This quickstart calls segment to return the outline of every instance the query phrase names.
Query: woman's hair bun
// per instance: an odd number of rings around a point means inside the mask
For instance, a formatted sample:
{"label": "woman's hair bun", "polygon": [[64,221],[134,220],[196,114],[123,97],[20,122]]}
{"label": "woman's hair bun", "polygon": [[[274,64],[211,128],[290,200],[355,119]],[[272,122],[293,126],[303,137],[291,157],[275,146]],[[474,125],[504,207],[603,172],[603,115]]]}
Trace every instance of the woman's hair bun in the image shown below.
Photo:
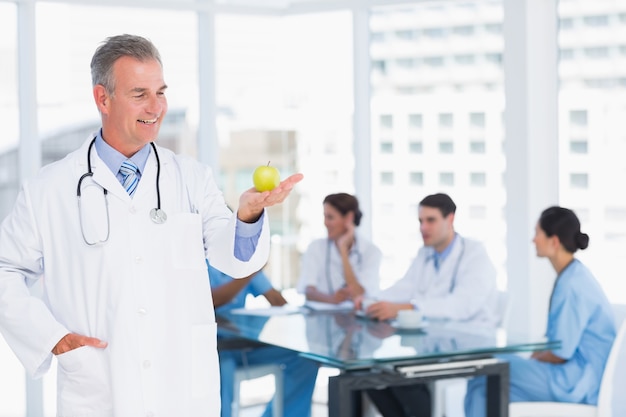
{"label": "woman's hair bun", "polygon": [[589,243],[589,237],[586,233],[578,232],[575,238],[578,248],[583,250],[587,248]]}

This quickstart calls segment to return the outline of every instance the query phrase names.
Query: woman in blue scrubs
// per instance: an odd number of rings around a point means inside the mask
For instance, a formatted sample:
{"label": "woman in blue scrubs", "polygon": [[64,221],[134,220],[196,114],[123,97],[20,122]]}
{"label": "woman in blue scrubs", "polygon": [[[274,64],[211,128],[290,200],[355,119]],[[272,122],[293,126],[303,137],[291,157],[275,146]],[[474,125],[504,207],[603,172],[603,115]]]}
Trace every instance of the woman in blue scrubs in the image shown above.
{"label": "woman in blue scrubs", "polygon": [[[605,365],[616,334],[614,319],[610,304],[599,284],[590,271],[573,255],[577,250],[587,248],[590,236],[581,232],[579,220],[572,210],[555,206],[544,210],[535,228],[534,242],[538,257],[548,258],[557,274],[550,302],[547,329],[547,340],[559,340],[562,346],[556,350],[534,352],[529,359],[511,355],[505,358],[510,361],[510,402],[542,401],[597,404],[599,388]],[[465,403],[466,417],[481,417],[485,415],[485,377],[469,380]]]}

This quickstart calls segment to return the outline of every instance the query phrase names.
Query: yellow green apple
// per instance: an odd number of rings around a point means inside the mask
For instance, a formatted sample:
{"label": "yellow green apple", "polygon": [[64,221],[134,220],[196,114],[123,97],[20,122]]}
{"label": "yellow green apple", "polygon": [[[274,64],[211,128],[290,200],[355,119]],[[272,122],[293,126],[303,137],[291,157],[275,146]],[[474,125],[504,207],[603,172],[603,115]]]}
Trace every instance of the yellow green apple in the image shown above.
{"label": "yellow green apple", "polygon": [[274,167],[269,165],[269,161],[268,164],[264,166],[260,166],[256,168],[253,174],[253,183],[256,190],[260,192],[268,191],[272,190],[279,185],[280,181],[280,175],[278,170]]}

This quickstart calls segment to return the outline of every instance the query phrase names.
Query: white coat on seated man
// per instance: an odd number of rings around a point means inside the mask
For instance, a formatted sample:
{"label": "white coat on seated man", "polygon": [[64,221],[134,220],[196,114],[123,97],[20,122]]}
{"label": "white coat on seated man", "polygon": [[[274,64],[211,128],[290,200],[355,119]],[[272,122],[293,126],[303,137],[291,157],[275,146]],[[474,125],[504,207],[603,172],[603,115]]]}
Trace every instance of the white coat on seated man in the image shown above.
{"label": "white coat on seated man", "polygon": [[[462,236],[455,232],[454,225],[456,206],[452,199],[446,194],[438,193],[426,197],[420,202],[418,216],[424,245],[420,249],[403,278],[379,293],[378,300],[367,307],[366,314],[375,319],[386,320],[395,318],[400,310],[416,309],[422,312],[425,317],[460,320],[466,320],[487,325],[495,325],[499,319],[496,312],[497,295],[496,278],[496,271],[482,243]],[[380,390],[371,390],[367,392],[384,416],[422,415],[430,416],[429,395],[425,387],[406,386]],[[360,308],[362,299],[355,301],[356,308]]]}

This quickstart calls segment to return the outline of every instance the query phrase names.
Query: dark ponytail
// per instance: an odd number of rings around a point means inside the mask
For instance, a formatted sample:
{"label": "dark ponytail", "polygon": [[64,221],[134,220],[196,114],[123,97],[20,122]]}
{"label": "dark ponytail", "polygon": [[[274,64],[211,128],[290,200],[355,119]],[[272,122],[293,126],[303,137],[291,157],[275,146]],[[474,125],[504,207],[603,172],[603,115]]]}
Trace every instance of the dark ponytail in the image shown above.
{"label": "dark ponytail", "polygon": [[563,247],[570,253],[574,253],[579,249],[583,250],[587,248],[589,243],[589,237],[586,233],[582,233],[580,229],[580,221],[572,210],[565,208],[556,206],[552,206],[544,210],[541,215],[539,221],[539,225],[548,237],[556,235],[559,239]]}

